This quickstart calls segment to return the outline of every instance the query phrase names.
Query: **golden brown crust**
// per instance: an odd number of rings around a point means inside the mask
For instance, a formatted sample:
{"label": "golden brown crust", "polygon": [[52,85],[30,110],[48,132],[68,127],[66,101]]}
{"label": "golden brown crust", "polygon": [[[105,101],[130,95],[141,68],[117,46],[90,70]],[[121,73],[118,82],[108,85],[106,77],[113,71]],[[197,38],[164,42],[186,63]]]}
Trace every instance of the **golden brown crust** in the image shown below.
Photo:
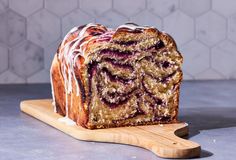
{"label": "golden brown crust", "polygon": [[[66,93],[69,100],[70,98],[72,103],[68,103],[68,117],[73,120],[78,124],[84,126],[86,126],[88,116],[87,109],[86,111],[84,105],[86,105],[83,101],[82,103],[82,98],[81,96],[77,96],[76,93],[75,89],[76,87],[76,83],[75,79],[72,79],[72,90],[73,90],[70,94],[66,92],[65,88],[65,84],[61,69],[62,61],[61,63],[58,59],[58,54],[55,54],[52,64],[51,69],[52,85],[53,85],[55,101],[56,112],[63,116],[66,116],[66,107],[65,109],[66,103]],[[81,73],[82,69],[78,69],[80,70],[76,70],[75,75],[76,73],[76,77],[82,79],[82,77]],[[82,57],[76,64],[80,66],[83,65],[84,61]],[[82,85],[84,85],[84,83],[82,80]],[[73,40],[73,39],[74,38],[70,39]]]}
{"label": "golden brown crust", "polygon": [[64,109],[65,103],[65,92],[64,81],[60,71],[60,62],[58,61],[57,54],[56,54],[52,62],[51,71],[52,83],[51,81],[54,91],[55,101],[55,105],[57,112],[58,113],[64,116],[65,116],[65,107]]}

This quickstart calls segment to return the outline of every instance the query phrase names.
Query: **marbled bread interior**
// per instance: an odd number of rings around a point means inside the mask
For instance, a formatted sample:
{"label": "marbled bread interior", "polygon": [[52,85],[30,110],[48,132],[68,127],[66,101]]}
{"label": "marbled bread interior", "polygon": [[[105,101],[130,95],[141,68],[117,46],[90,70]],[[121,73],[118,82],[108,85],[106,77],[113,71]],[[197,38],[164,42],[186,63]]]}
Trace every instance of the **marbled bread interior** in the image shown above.
{"label": "marbled bread interior", "polygon": [[51,74],[52,90],[56,111],[64,116],[87,128],[101,128],[166,123],[171,123],[177,120],[180,84],[182,80],[182,73],[181,66],[183,58],[179,52],[173,39],[167,34],[159,31],[153,27],[142,27],[135,24],[128,24],[122,25],[115,30],[106,28],[105,26],[98,24],[89,24],[84,26],[74,28],[69,32],[60,45],[54,59],[51,69]]}

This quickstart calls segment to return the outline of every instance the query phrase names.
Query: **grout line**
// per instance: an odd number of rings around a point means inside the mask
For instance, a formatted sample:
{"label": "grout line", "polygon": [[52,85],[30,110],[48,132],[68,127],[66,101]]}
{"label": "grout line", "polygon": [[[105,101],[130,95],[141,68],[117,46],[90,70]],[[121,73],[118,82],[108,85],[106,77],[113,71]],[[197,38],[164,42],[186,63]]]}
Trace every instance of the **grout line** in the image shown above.
{"label": "grout line", "polygon": [[225,35],[226,33],[226,38],[229,39],[229,35],[228,37],[229,33],[229,20],[230,16],[226,18],[226,31]]}
{"label": "grout line", "polygon": [[43,0],[43,8],[45,8],[45,0]]}
{"label": "grout line", "polygon": [[145,0],[145,7],[146,11],[148,8],[148,4],[147,0]]}
{"label": "grout line", "polygon": [[111,0],[111,8],[113,11],[114,7],[114,0]]}

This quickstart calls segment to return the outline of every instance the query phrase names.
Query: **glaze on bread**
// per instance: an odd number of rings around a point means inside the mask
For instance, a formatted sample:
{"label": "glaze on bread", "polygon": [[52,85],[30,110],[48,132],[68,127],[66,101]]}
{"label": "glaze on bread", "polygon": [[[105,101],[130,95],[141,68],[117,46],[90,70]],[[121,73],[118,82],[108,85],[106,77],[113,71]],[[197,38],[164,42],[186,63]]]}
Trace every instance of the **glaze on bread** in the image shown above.
{"label": "glaze on bread", "polygon": [[173,39],[167,34],[159,31],[153,27],[142,27],[135,24],[128,24],[122,25],[115,30],[106,28],[105,26],[98,24],[89,24],[82,26],[73,28],[65,37],[59,46],[51,67],[51,81],[53,97],[53,101],[56,112],[72,120],[77,124],[90,129],[153,124],[168,123],[176,122],[178,113],[179,95],[180,84],[182,80],[182,72],[181,67],[183,58],[179,52]]}

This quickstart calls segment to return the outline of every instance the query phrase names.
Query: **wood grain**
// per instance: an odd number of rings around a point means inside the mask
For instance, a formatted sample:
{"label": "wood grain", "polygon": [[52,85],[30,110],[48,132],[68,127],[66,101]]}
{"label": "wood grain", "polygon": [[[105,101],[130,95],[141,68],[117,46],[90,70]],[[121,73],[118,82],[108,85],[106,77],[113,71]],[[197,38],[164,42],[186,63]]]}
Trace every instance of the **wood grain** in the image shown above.
{"label": "wood grain", "polygon": [[186,158],[199,157],[201,149],[200,145],[194,142],[180,138],[179,136],[183,136],[188,134],[188,125],[185,123],[181,123],[158,125],[154,125],[131,127],[124,127],[104,129],[89,130],[77,125],[73,126],[69,126],[57,120],[63,116],[53,112],[53,108],[51,104],[51,99],[42,99],[40,100],[30,100],[22,101],[20,105],[21,111],[22,111],[52,126],[77,139],[81,140],[90,141],[109,142],[125,144],[137,146],[147,149],[151,151],[157,155],[164,158]]}

